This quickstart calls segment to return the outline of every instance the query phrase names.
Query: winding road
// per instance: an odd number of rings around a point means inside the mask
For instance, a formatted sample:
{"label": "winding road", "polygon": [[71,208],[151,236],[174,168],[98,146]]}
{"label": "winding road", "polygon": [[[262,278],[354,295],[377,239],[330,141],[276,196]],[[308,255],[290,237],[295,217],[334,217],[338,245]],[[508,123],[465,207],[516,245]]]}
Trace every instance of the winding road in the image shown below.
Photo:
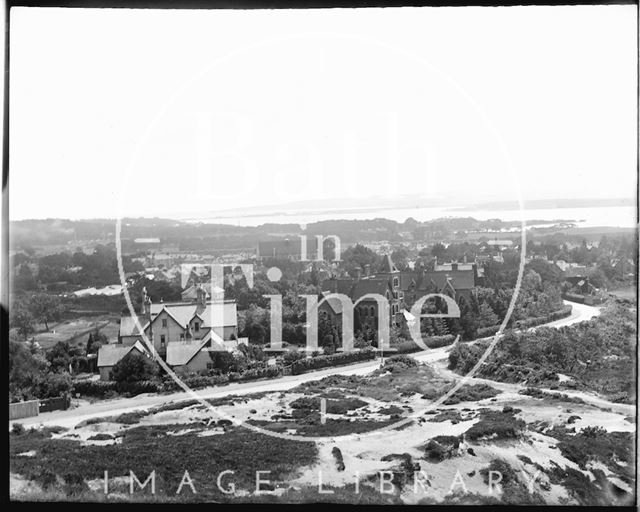
{"label": "winding road", "polygon": [[[285,376],[281,378],[216,386],[188,392],[177,392],[169,394],[143,394],[130,398],[119,398],[91,403],[83,401],[71,409],[44,413],[34,417],[14,420],[26,427],[39,426],[60,426],[70,428],[89,418],[110,416],[158,406],[167,403],[199,398],[204,399],[220,398],[231,395],[245,395],[268,391],[284,391],[295,387],[305,382],[316,380],[332,375],[365,375],[380,367],[380,359],[367,362],[318,370],[300,375]],[[573,307],[571,316],[543,325],[549,327],[559,328],[590,319],[600,314],[599,308],[581,304],[563,301]],[[447,358],[450,346],[409,354],[418,361],[433,363]],[[592,401],[603,402],[601,398],[594,396]],[[580,398],[587,399],[592,395],[585,397],[585,393],[580,393]],[[13,422],[9,422],[10,429]],[[529,329],[533,330],[542,326]],[[570,391],[565,394],[571,395]]]}

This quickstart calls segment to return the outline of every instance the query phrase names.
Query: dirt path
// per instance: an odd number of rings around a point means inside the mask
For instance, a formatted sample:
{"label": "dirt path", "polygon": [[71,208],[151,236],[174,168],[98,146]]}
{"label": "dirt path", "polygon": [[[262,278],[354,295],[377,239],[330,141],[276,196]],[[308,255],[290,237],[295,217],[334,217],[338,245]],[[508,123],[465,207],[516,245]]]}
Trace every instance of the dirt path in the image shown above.
{"label": "dirt path", "polygon": [[[201,398],[199,399],[219,398],[234,394],[243,395],[268,391],[284,391],[295,387],[302,383],[319,379],[332,375],[364,375],[372,372],[380,366],[380,359],[346,366],[328,368],[294,376],[287,376],[275,379],[232,384],[207,388],[196,391],[165,394],[144,394],[131,398],[120,398],[81,405],[70,410],[48,412],[32,418],[25,418],[15,421],[27,427],[53,425],[72,427],[82,421],[92,417],[101,417],[120,414],[138,409],[146,409],[166,403]],[[601,312],[595,307],[564,301],[575,308],[569,317],[545,325],[559,328],[592,318]],[[419,361],[433,363],[447,359],[451,346],[414,353],[410,355]],[[611,407],[618,406],[621,404],[611,404],[601,399],[602,406]],[[487,381],[496,387],[494,381]],[[8,422],[11,429],[12,422]]]}

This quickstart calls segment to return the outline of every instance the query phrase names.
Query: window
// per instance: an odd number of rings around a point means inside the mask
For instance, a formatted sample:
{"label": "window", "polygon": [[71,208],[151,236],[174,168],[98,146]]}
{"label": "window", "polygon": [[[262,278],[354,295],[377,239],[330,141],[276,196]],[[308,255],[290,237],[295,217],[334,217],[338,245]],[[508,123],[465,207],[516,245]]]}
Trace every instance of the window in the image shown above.
{"label": "window", "polygon": [[394,298],[397,299],[398,299],[398,293],[399,292],[395,291],[393,293]]}
{"label": "window", "polygon": [[162,326],[163,328],[167,328],[167,319],[162,319]]}
{"label": "window", "polygon": [[211,370],[215,369],[215,365],[212,363],[207,363],[206,366],[207,370]]}
{"label": "window", "polygon": [[394,277],[393,280],[393,287],[398,287],[399,285],[399,281],[398,277]]}
{"label": "window", "polygon": [[371,317],[374,317],[375,315],[375,309],[372,305],[370,308],[370,313]]}
{"label": "window", "polygon": [[364,316],[367,317],[368,315],[368,308],[364,307],[363,310],[364,308]]}
{"label": "window", "polygon": [[194,326],[194,330],[195,332],[199,332],[200,328],[200,324],[199,322],[195,322]]}
{"label": "window", "polygon": [[184,341],[185,337],[185,336],[184,334],[180,334],[180,340],[183,341]]}
{"label": "window", "polygon": [[160,339],[161,343],[161,346],[164,347],[166,342],[166,340],[165,335],[161,335]]}

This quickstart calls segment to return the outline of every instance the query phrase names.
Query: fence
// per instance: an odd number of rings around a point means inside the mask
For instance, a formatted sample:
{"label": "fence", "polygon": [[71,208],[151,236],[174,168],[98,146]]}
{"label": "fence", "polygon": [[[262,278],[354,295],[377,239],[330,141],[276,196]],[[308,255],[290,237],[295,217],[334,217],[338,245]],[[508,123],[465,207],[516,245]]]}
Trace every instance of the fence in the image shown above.
{"label": "fence", "polygon": [[69,408],[70,404],[70,397],[66,396],[67,397],[58,397],[49,399],[45,399],[39,400],[39,412],[48,412],[58,410],[65,410]]}
{"label": "fence", "polygon": [[12,420],[24,418],[37,416],[39,413],[39,400],[31,400],[33,401],[18,402],[9,404],[9,420]]}

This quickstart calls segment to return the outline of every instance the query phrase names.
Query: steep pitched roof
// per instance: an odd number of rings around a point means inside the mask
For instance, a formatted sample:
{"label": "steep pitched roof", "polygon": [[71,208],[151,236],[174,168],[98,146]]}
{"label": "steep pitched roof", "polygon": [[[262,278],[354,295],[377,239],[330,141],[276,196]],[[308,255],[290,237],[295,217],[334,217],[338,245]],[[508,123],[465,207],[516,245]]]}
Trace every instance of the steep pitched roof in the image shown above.
{"label": "steep pitched roof", "polygon": [[439,290],[443,289],[447,283],[447,280],[450,280],[452,285],[455,290],[467,290],[473,288],[475,285],[475,278],[473,270],[465,270],[461,271],[436,272],[426,272],[420,284],[420,289],[427,289],[430,282],[433,282]]}
{"label": "steep pitched roof", "polygon": [[343,311],[342,303],[336,296],[330,296],[336,292],[327,291],[322,293],[325,297],[325,300],[329,307],[337,314],[341,314]]}
{"label": "steep pitched roof", "polygon": [[398,271],[393,262],[390,255],[388,253],[384,258],[383,260],[381,273],[397,273]]}
{"label": "steep pitched roof", "polygon": [[347,295],[351,296],[351,291],[355,282],[355,279],[347,278],[349,279],[330,279],[323,281],[322,286],[324,291],[332,293],[338,293]]}
{"label": "steep pitched roof", "polygon": [[405,292],[409,291],[412,283],[415,283],[415,290],[420,290],[424,291],[434,287],[438,290],[442,290],[447,285],[447,281],[450,281],[455,290],[469,290],[475,286],[475,279],[476,269],[472,267],[468,269],[440,271],[429,271],[422,273],[420,271],[414,272],[400,272],[400,288]]}
{"label": "steep pitched roof", "polygon": [[[389,279],[386,277],[379,278],[351,279],[338,279],[328,280],[323,283],[323,294],[338,293],[346,295],[350,297],[352,301],[356,301],[365,295],[370,294],[378,294],[384,297],[389,290]],[[335,312],[341,312],[341,308],[340,301],[336,298],[328,298],[327,301]],[[335,308],[339,308],[339,311]]]}
{"label": "steep pitched roof", "polygon": [[[197,293],[197,289],[198,285],[192,283],[190,286],[184,289],[181,293],[181,297],[183,301],[194,300],[198,299]],[[211,283],[210,282],[199,285],[203,287],[207,295],[207,299],[211,297]]]}
{"label": "steep pitched roof", "polygon": [[[133,336],[140,335],[141,333],[136,324],[135,318],[131,316],[123,316],[120,321],[119,334],[121,336]],[[145,318],[139,315],[138,321],[143,329],[146,327],[147,322]]]}
{"label": "steep pitched roof", "polygon": [[208,301],[205,308],[194,303],[163,303],[151,305],[151,313],[154,321],[164,309],[184,330],[193,317],[198,314],[203,321],[202,328],[212,327],[233,326],[237,325],[237,314],[236,303],[232,301],[225,302],[217,301],[212,302]]}
{"label": "steep pitched roof", "polygon": [[134,345],[125,346],[118,344],[109,344],[103,345],[99,348],[97,366],[100,367],[106,367],[113,366],[123,358],[130,352],[135,349],[141,353],[145,353],[144,347],[140,341],[136,341]]}
{"label": "steep pitched roof", "polygon": [[218,350],[226,350],[226,348],[216,341],[211,339],[211,333],[208,333],[202,340],[198,340],[191,342],[171,342],[167,343],[166,361],[169,366],[180,366],[188,364],[193,358],[211,342],[211,345]]}
{"label": "steep pitched roof", "polygon": [[367,294],[378,294],[384,297],[389,288],[389,280],[386,278],[370,278],[368,279],[364,279],[357,281],[352,291],[351,298],[354,302]]}

